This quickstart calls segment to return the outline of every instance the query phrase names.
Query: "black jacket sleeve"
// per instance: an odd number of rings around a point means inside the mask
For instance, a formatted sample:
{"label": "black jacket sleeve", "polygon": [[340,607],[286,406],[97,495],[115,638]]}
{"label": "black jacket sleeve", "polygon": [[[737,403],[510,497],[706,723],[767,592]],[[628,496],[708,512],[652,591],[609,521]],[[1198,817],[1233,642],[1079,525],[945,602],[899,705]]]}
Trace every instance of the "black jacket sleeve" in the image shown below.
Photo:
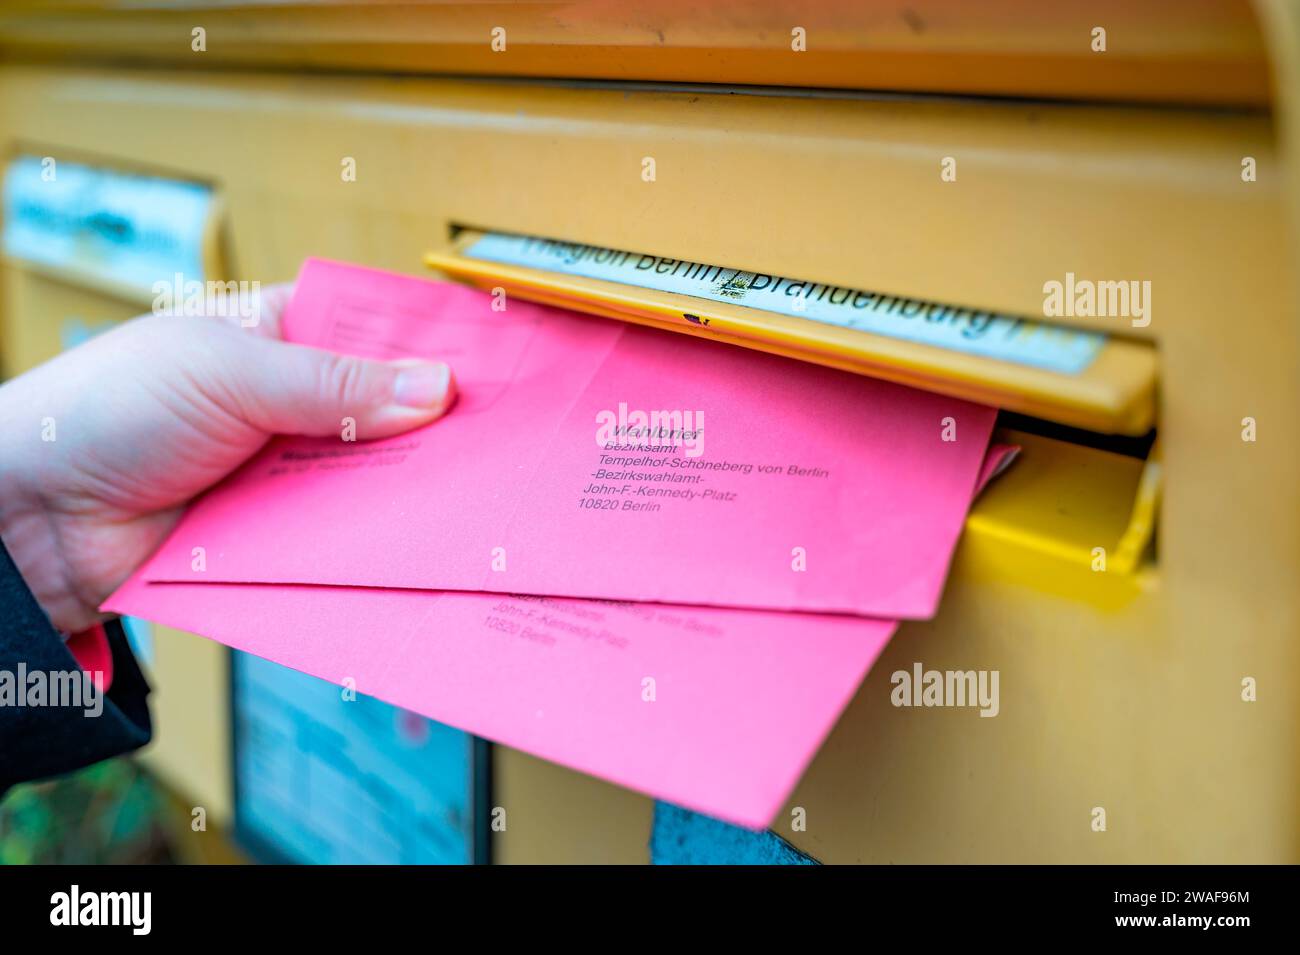
{"label": "black jacket sleeve", "polygon": [[19,690],[19,680],[26,680],[29,690],[38,682],[81,672],[77,662],[30,592],[0,541],[0,795],[13,784],[66,772],[141,747],[152,735],[147,703],[148,688],[117,620],[105,625],[111,650],[114,674],[112,684],[99,705],[68,705],[64,694],[47,694],[32,706],[33,693]]}

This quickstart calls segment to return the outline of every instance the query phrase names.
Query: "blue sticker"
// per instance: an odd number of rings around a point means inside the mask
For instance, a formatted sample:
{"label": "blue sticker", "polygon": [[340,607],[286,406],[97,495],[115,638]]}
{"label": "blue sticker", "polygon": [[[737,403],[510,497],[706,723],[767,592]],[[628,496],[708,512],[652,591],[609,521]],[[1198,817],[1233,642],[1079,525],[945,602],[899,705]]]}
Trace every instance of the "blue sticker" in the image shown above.
{"label": "blue sticker", "polygon": [[248,654],[233,653],[234,681],[235,759],[238,834],[292,862],[331,864],[467,864],[473,862],[472,775],[472,736],[364,695],[347,696],[338,686]]}
{"label": "blue sticker", "polygon": [[662,802],[656,801],[650,847],[651,863],[658,865],[815,865],[820,864],[770,831],[755,832]]}

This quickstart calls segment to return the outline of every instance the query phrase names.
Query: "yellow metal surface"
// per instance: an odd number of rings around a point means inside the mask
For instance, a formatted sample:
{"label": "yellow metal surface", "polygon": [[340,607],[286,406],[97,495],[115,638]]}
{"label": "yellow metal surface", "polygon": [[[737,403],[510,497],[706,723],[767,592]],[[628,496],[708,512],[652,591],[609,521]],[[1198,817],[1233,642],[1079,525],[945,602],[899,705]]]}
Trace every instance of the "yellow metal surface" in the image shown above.
{"label": "yellow metal surface", "polygon": [[65,340],[74,329],[92,333],[139,314],[140,308],[135,304],[114,299],[77,285],[55,280],[29,270],[5,265],[0,290],[3,295],[3,308],[0,312],[0,354],[4,377],[10,377],[54,357],[63,350]]}
{"label": "yellow metal surface", "polygon": [[168,785],[178,799],[189,802],[191,809],[202,807],[209,822],[223,828],[233,821],[231,765],[229,664],[230,650],[203,637],[156,625],[153,639],[154,659],[143,667],[151,687],[150,707],[155,737],[141,753],[142,760]]}
{"label": "yellow metal surface", "polygon": [[[790,803],[807,810],[807,830],[791,832],[787,813],[774,828],[823,860],[1296,861],[1300,856],[1296,795],[1300,774],[1300,508],[1300,452],[1287,429],[1300,400],[1290,153],[1278,147],[1269,114],[1006,103],[860,100],[568,88],[455,80],[260,76],[8,65],[0,69],[0,128],[10,149],[95,152],[106,162],[151,162],[217,184],[224,198],[233,279],[289,279],[307,254],[424,275],[424,252],[449,252],[456,223],[671,256],[1015,314],[1041,314],[1043,283],[1071,271],[1082,277],[1152,281],[1152,323],[1124,332],[1159,349],[1160,500],[1155,562],[1097,572],[1080,558],[1098,546],[1123,552],[1144,500],[1142,466],[1079,450],[1077,458],[1028,453],[975,507],[936,620],[904,625],[820,753]],[[553,828],[541,839],[536,823],[500,835],[499,852],[510,861],[600,858],[606,824],[631,846],[629,814],[646,825],[648,800],[554,769],[538,812]],[[918,661],[931,668],[1000,670],[1002,711],[992,720],[963,709],[903,710],[889,706],[889,673]],[[499,782],[517,806],[534,777],[504,759]],[[957,158],[957,182],[939,180],[942,157]],[[658,181],[641,180],[641,159],[656,157]],[[1256,159],[1258,181],[1241,180],[1242,157]],[[1107,808],[1108,831],[1092,831],[1091,811]],[[1072,324],[1115,332],[1109,319],[1075,319]],[[1244,678],[1258,680],[1258,701],[1241,700]],[[1245,417],[1258,421],[1258,441],[1241,440]],[[340,178],[340,163],[356,160],[357,181]]]}
{"label": "yellow metal surface", "polygon": [[[142,4],[131,0],[11,0],[0,11],[0,51],[10,56],[57,56],[82,65],[94,58],[148,60],[189,68],[228,66],[653,81],[1221,104],[1262,104],[1268,98],[1268,74],[1261,36],[1247,0],[1056,0],[1047,5],[1037,0],[915,0],[903,5],[838,0],[793,6],[783,0],[662,0],[642,7],[614,0],[576,0],[564,3],[389,0],[349,3],[272,0],[239,4],[210,0]],[[194,29],[205,30],[202,52],[195,49]],[[1095,49],[1097,27],[1106,30],[1104,49]]]}
{"label": "yellow metal surface", "polygon": [[495,864],[549,864],[634,864],[648,862],[653,804],[650,799],[614,785],[552,764],[518,751],[498,746],[493,749],[493,805],[505,810],[505,829],[492,835],[492,857]]}

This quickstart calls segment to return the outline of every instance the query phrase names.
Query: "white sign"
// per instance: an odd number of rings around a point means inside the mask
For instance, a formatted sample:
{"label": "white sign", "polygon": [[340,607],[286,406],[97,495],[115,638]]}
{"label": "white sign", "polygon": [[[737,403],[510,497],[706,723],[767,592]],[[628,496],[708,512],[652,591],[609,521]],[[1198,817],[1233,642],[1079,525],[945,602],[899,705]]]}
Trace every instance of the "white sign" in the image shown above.
{"label": "white sign", "polygon": [[663,257],[513,234],[487,233],[464,252],[471,258],[620,283],[769,311],[790,316],[1066,374],[1078,374],[1091,365],[1107,336],[983,311]]}

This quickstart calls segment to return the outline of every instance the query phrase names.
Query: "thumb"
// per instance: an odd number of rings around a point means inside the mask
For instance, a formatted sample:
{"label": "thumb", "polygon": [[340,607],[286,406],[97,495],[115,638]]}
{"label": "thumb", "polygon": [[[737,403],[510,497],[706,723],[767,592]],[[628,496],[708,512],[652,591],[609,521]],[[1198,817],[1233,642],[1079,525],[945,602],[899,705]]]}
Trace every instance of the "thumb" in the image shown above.
{"label": "thumb", "polygon": [[445,414],[456,398],[456,383],[446,363],[416,359],[382,362],[269,339],[245,338],[248,345],[240,363],[238,395],[241,414],[248,423],[267,432],[316,436],[338,435],[351,423],[355,423],[355,437],[363,440],[389,437],[428,423]]}

